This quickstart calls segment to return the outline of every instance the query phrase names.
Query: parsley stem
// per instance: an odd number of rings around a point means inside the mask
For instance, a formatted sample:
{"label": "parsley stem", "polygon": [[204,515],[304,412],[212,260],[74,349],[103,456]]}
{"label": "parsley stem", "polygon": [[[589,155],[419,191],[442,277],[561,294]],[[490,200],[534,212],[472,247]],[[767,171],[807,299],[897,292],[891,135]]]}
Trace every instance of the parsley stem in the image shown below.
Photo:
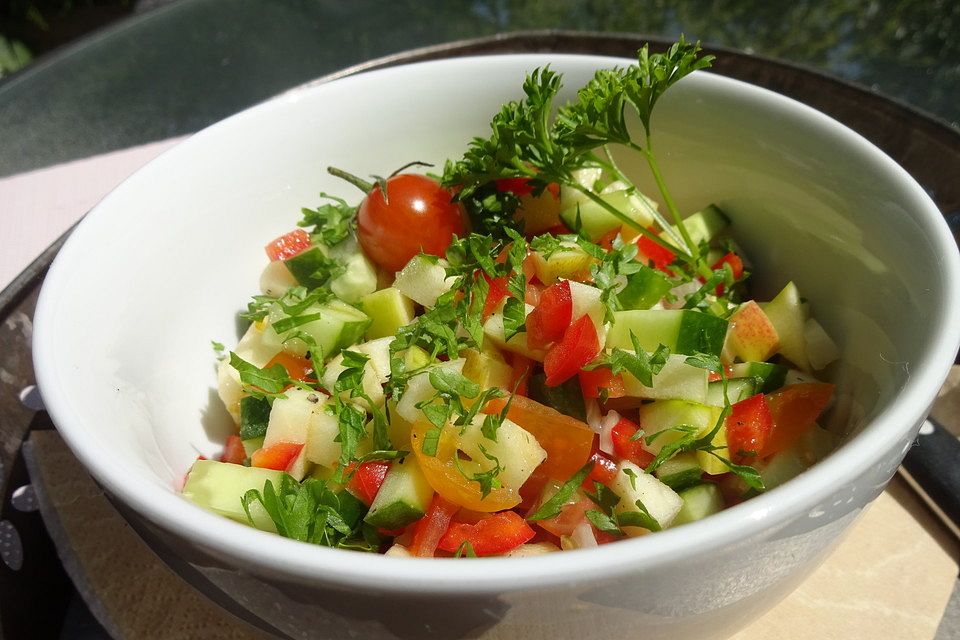
{"label": "parsley stem", "polygon": [[327,173],[344,180],[355,186],[366,194],[367,194],[373,189],[374,184],[336,167],[329,166],[327,169]]}
{"label": "parsley stem", "polygon": [[572,181],[564,183],[568,186],[580,192],[620,220],[643,235],[662,247],[671,251],[679,253],[689,260],[690,256],[662,238],[656,233],[648,229],[636,221],[627,216],[607,202],[607,201],[588,188],[578,183]]}
{"label": "parsley stem", "polygon": [[653,152],[651,137],[648,131],[646,139],[646,147],[643,151],[655,181],[674,220],[677,228],[689,250],[690,256],[694,262],[698,262],[700,257],[699,248],[693,241],[687,230],[677,207],[666,185]]}

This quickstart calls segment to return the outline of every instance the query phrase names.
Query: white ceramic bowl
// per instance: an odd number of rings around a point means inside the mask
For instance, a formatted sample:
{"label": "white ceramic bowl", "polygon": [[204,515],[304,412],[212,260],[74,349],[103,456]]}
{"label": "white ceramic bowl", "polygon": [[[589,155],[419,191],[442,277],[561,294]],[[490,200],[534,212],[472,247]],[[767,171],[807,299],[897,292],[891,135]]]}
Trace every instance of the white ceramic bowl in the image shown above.
{"label": "white ceramic bowl", "polygon": [[628,61],[584,56],[510,55],[432,62],[371,72],[281,96],[202,131],[135,174],[95,208],[67,241],[46,279],[36,314],[34,354],[39,383],[51,415],[74,452],[110,493],[152,523],[213,581],[254,613],[292,635],[379,637],[606,637],[643,631],[646,638],[706,638],[726,636],[770,607],[802,580],[831,550],[836,540],[893,475],[947,372],[960,343],[960,270],[956,247],[934,203],[899,166],[860,136],[810,108],[760,88],[700,72],[673,87],[654,112],[655,142],[665,176],[682,210],[692,211],[714,201],[732,216],[737,238],[754,262],[761,297],[794,279],[842,350],[834,425],[851,433],[839,451],[784,486],[698,523],[592,550],[525,559],[453,561],[399,559],[314,547],[269,535],[205,512],[177,496],[176,487],[198,453],[215,453],[230,426],[216,398],[211,338],[230,344],[239,335],[235,315],[257,286],[265,241],[292,228],[301,206],[317,204],[319,190],[356,196],[351,187],[324,174],[330,164],[361,174],[386,174],[412,159],[439,162],[461,154],[469,137],[486,132],[490,117],[504,100],[518,98],[524,73],[548,63],[565,74],[567,88],[582,86],[596,68]]}

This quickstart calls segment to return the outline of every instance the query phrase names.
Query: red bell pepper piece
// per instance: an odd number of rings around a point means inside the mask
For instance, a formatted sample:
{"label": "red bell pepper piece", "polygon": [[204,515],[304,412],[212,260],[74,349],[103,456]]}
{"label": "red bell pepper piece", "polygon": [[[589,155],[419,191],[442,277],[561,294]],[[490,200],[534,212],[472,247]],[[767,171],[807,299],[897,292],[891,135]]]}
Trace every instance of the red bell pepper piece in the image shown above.
{"label": "red bell pepper piece", "polygon": [[[733,252],[728,252],[711,267],[712,271],[722,268],[725,263],[730,265],[734,280],[738,280],[742,277],[744,270],[743,262],[739,256]],[[721,296],[724,290],[724,285],[721,284],[716,287],[716,295]]]}
{"label": "red bell pepper piece", "polygon": [[727,442],[735,461],[741,462],[749,458],[756,458],[759,452],[764,450],[773,427],[773,418],[763,394],[756,395],[731,405],[731,412],[725,423]]}
{"label": "red bell pepper piece", "polygon": [[667,266],[673,262],[676,257],[675,253],[652,240],[644,235],[637,237],[636,243],[638,247],[638,253],[653,263],[654,268],[668,272]]}
{"label": "red bell pepper piece", "polygon": [[619,398],[626,395],[623,378],[620,374],[614,376],[610,368],[600,367],[592,370],[583,370],[578,373],[581,390],[584,398],[593,399],[600,398],[603,390],[605,390],[607,398]]}
{"label": "red bell pepper piece", "polygon": [[594,489],[594,482],[599,482],[605,485],[609,485],[616,476],[618,464],[606,454],[598,449],[595,449],[591,455],[590,460],[594,464],[590,472],[583,482],[583,487],[592,492]]}
{"label": "red bell pepper piece", "polygon": [[251,466],[256,467],[278,470],[286,470],[303,449],[304,444],[298,443],[281,442],[256,450],[251,457]]}
{"label": "red bell pepper piece", "polygon": [[505,553],[530,540],[536,534],[522,517],[512,511],[501,511],[481,520],[474,524],[452,522],[449,528],[440,540],[438,547],[444,551],[455,552],[468,542],[477,556],[487,556]]}
{"label": "red bell pepper piece", "polygon": [[411,555],[419,557],[433,557],[439,542],[449,527],[452,516],[459,510],[460,506],[448,501],[438,494],[435,494],[425,516],[415,523],[412,543],[409,548]]}
{"label": "red bell pepper piece", "polygon": [[510,295],[507,285],[508,281],[508,276],[503,276],[491,279],[484,272],[483,276],[487,281],[489,285],[489,291],[483,307],[482,315],[484,322],[496,308],[503,299]]}
{"label": "red bell pepper piece", "polygon": [[[562,506],[560,512],[552,518],[541,520],[536,522],[540,527],[556,536],[570,535],[578,525],[584,521],[586,511],[598,509],[597,505],[586,496],[574,494],[570,502]],[[590,492],[594,489],[591,485]]]}
{"label": "red bell pepper piece", "polygon": [[[520,197],[531,194],[534,189],[530,184],[529,178],[516,177],[518,178],[503,178],[495,180],[497,190],[501,192],[508,192],[518,197]],[[545,189],[555,198],[559,199],[560,188],[558,183],[549,183]]]}
{"label": "red bell pepper piece", "polygon": [[539,304],[527,317],[526,322],[528,347],[538,349],[546,348],[549,344],[561,339],[571,323],[573,306],[569,281],[563,280],[544,290],[540,296]]}
{"label": "red bell pepper piece", "polygon": [[239,436],[235,435],[230,435],[227,439],[223,453],[220,458],[221,462],[236,464],[242,464],[246,458],[246,453],[241,440]]}
{"label": "red bell pepper piece", "polygon": [[800,383],[786,386],[767,395],[766,399],[773,421],[773,427],[765,446],[760,453],[760,457],[765,457],[786,449],[793,445],[814,422],[829,402],[835,386],[828,383]]}
{"label": "red bell pepper piece", "polygon": [[273,240],[265,246],[265,250],[271,261],[285,260],[293,257],[305,251],[311,247],[311,242],[309,234],[304,229],[296,229]]}
{"label": "red bell pepper piece", "polygon": [[562,338],[547,352],[544,361],[544,371],[546,375],[546,386],[558,386],[579,372],[582,368],[596,357],[601,348],[594,323],[589,316],[584,315],[570,325],[564,333]]}
{"label": "red bell pepper piece", "polygon": [[633,439],[640,427],[624,417],[611,429],[611,437],[616,455],[623,460],[628,460],[643,468],[649,465],[653,460],[655,456],[642,448],[642,439]]}
{"label": "red bell pepper piece", "polygon": [[380,489],[390,466],[389,461],[377,460],[361,463],[349,480],[347,487],[353,495],[366,505],[370,506]]}

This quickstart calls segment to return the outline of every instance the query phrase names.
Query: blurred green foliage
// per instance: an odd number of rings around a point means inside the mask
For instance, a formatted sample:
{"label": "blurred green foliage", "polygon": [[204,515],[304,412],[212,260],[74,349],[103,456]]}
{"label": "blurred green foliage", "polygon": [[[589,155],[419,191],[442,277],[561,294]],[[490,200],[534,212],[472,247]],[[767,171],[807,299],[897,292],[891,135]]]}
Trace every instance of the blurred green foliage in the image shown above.
{"label": "blurred green foliage", "polygon": [[[674,38],[682,33],[690,38],[802,63],[864,84],[942,114],[955,114],[960,100],[960,0],[659,0],[242,0],[252,11],[283,6],[310,19],[343,20],[346,32],[359,14],[369,16],[371,23],[383,23],[393,28],[374,33],[358,28],[353,46],[362,51],[366,39],[377,38],[382,45],[396,41],[404,49],[418,32],[425,43],[527,29],[557,29],[635,33]],[[36,56],[132,12],[138,1],[134,0],[0,0],[0,75],[28,61],[30,51]],[[226,0],[183,0],[220,9],[226,19],[240,4]],[[161,4],[166,0],[150,0],[149,7]]]}

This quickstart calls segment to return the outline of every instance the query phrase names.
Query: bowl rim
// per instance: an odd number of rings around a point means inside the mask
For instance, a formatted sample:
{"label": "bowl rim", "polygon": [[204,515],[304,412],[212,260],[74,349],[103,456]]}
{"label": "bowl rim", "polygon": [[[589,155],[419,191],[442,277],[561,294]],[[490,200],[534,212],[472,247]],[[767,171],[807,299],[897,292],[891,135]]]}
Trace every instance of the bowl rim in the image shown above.
{"label": "bowl rim", "polygon": [[[47,409],[65,440],[90,473],[112,493],[154,523],[219,557],[242,560],[258,573],[302,581],[394,593],[412,591],[453,595],[491,593],[599,579],[607,580],[676,561],[675,557],[692,557],[752,538],[807,511],[865,472],[895,446],[914,434],[949,370],[960,343],[960,327],[951,327],[950,318],[960,317],[960,256],[942,215],[924,190],[894,160],[854,131],[813,108],[763,88],[707,72],[697,72],[682,82],[698,82],[709,88],[735,90],[763,108],[772,108],[826,129],[872,161],[920,204],[915,217],[940,253],[947,286],[933,322],[936,332],[916,363],[915,372],[860,433],[805,473],[783,486],[699,522],[611,545],[543,557],[513,558],[485,558],[464,562],[345,553],[341,550],[311,546],[254,529],[206,511],[170,491],[149,483],[134,483],[87,442],[83,417],[74,413],[56,367],[54,320],[58,290],[66,286],[70,260],[81,259],[88,221],[109,208],[110,194],[99,203],[68,239],[48,273],[35,311],[33,352],[37,378]],[[425,66],[509,64],[528,69],[551,62],[598,66],[629,63],[632,59],[584,54],[490,54],[420,62],[374,70],[282,94],[216,123],[170,149],[133,175],[140,175],[171,154],[177,154],[224,130],[267,115],[277,104],[305,93],[322,92],[334,83],[375,82],[381,74],[394,74]],[[116,191],[127,187],[129,178]],[[878,486],[871,499],[883,489]]]}

